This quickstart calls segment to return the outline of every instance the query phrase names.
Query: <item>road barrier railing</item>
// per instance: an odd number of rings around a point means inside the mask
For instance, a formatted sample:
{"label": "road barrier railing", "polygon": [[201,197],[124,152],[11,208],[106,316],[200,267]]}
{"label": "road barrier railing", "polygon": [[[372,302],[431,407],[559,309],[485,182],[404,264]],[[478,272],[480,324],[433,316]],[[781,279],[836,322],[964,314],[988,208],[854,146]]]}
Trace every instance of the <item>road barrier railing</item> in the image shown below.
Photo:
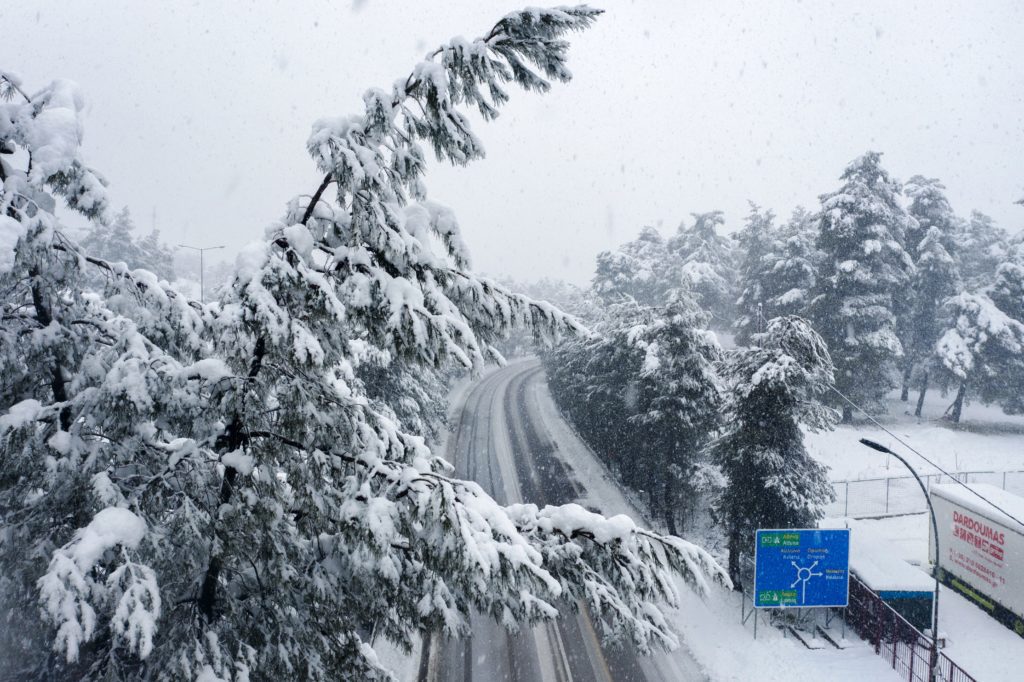
{"label": "road barrier railing", "polygon": [[[908,682],[929,682],[930,638],[918,630],[852,574],[849,583],[849,604],[847,612],[847,624],[861,637],[869,642],[880,657],[896,671],[899,676]],[[974,678],[961,668],[940,650],[938,657],[935,679],[942,682],[977,682]]]}

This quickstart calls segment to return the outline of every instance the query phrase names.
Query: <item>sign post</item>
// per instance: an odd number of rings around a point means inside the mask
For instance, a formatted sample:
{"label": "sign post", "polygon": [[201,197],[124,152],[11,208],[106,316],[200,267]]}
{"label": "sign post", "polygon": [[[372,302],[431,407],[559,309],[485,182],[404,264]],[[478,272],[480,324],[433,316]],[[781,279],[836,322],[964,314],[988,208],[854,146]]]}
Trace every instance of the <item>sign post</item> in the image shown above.
{"label": "sign post", "polygon": [[755,532],[755,565],[753,607],[760,608],[846,607],[848,603],[849,583],[849,529],[762,529]]}

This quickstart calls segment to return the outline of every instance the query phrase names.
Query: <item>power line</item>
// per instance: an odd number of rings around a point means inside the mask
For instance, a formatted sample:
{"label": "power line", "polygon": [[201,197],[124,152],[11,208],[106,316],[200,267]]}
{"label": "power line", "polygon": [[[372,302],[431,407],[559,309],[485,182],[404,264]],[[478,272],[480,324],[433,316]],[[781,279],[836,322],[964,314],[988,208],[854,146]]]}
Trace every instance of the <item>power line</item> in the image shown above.
{"label": "power line", "polygon": [[1024,522],[966,484],[955,477],[933,461],[914,448],[880,423],[862,407],[857,404],[832,385],[828,387],[853,407],[861,412],[876,426],[905,447],[917,455],[940,472],[948,477],[955,483],[961,486],[977,497],[1019,524],[1024,528]]}

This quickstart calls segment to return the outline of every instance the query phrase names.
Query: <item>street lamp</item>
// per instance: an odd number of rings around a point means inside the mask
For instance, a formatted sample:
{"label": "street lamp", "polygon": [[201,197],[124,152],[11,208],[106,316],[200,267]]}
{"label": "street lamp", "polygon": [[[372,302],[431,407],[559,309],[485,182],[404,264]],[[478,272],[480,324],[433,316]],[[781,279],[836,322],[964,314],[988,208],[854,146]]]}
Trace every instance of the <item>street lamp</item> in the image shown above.
{"label": "street lamp", "polygon": [[225,248],[224,246],[202,247],[203,248],[182,244],[178,244],[179,247],[198,251],[200,255],[200,269],[201,291],[201,303],[205,303],[204,271],[204,252],[208,250],[212,250]]}
{"label": "street lamp", "polygon": [[861,437],[860,443],[872,449],[895,457],[904,464],[914,477],[924,494],[931,518],[935,550],[935,565],[932,570],[935,580],[935,591],[933,603],[932,624],[932,637],[929,667],[929,681],[934,682],[936,678],[938,659],[938,627],[940,587],[939,568],[940,555],[939,548],[939,540],[936,516],[930,498],[928,491],[917,473],[905,458],[888,448],[874,441]]}

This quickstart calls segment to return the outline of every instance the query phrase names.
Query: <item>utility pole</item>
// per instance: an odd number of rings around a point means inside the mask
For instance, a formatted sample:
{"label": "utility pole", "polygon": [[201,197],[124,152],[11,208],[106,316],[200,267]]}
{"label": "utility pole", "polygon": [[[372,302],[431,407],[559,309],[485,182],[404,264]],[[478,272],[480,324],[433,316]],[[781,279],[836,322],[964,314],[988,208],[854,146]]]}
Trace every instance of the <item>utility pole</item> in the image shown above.
{"label": "utility pole", "polygon": [[932,616],[932,638],[930,655],[929,676],[929,682],[937,681],[938,647],[938,632],[940,581],[939,563],[940,559],[938,530],[936,517],[928,491],[914,468],[900,455],[883,445],[865,438],[861,438],[860,443],[872,449],[895,457],[907,467],[917,481],[925,497],[931,518],[935,549],[935,565],[932,570],[935,580],[935,591]]}
{"label": "utility pole", "polygon": [[222,245],[209,247],[198,247],[182,244],[178,244],[179,247],[198,251],[200,255],[200,272],[201,294],[201,303],[205,303],[204,263],[204,251],[226,248]]}

